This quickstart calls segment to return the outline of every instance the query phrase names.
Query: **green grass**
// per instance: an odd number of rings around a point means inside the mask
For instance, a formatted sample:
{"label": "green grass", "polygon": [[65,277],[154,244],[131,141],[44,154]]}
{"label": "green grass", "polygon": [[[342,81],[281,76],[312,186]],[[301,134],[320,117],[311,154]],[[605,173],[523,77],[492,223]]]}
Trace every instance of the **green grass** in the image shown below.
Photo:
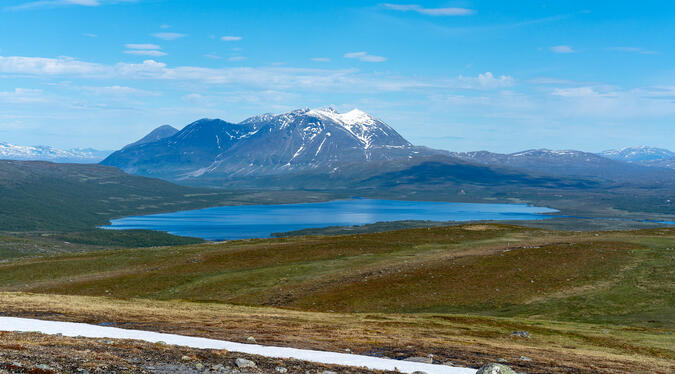
{"label": "green grass", "polygon": [[675,327],[672,259],[675,254],[675,228],[632,231],[574,233],[551,231],[499,224],[486,224],[414,229],[381,233],[324,237],[300,237],[167,247],[94,252],[13,261],[0,265],[0,290],[167,300],[171,299],[273,306],[316,311],[413,313],[428,312],[463,313],[627,325]]}

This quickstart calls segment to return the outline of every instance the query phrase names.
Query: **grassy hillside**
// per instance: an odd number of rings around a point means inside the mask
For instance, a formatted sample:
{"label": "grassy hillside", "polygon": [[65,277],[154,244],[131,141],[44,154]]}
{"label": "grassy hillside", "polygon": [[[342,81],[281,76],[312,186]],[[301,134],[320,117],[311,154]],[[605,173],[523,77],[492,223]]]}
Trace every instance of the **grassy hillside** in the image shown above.
{"label": "grassy hillside", "polygon": [[496,224],[478,224],[332,237],[299,237],[184,246],[158,249],[134,249],[66,255],[39,259],[18,260],[0,265],[0,290],[167,300],[173,299],[273,306],[315,311],[414,313],[424,312],[463,313],[592,322],[675,327],[672,256],[675,252],[675,228],[620,232],[583,233],[559,232]]}
{"label": "grassy hillside", "polygon": [[[399,314],[365,313],[354,314],[293,311],[268,307],[251,307],[179,301],[125,300],[101,297],[40,295],[19,293],[0,293],[0,314],[35,318],[92,323],[244,342],[252,335],[260,344],[342,352],[346,350],[359,354],[398,358],[433,355],[434,362],[473,367],[500,360],[519,372],[596,374],[601,373],[671,373],[675,368],[674,338],[664,329],[635,327],[613,324],[608,325],[452,314]],[[79,355],[82,351],[79,346],[89,345],[90,349],[96,351],[102,340],[75,341],[54,336],[44,343],[44,350],[51,352],[72,349]],[[26,334],[6,337],[10,344],[4,345],[0,333],[0,346],[9,352],[24,352],[37,341],[47,339]],[[147,352],[139,342],[119,341],[100,348],[104,355],[90,362],[100,364],[111,353],[126,347],[136,354]],[[153,345],[152,349],[164,355],[176,355],[177,346]],[[532,333],[529,339],[513,336],[511,332],[524,330]],[[205,360],[212,352],[196,352],[200,360]],[[177,358],[186,355],[193,357],[191,353],[178,353]],[[303,374],[305,370],[292,371]]]}

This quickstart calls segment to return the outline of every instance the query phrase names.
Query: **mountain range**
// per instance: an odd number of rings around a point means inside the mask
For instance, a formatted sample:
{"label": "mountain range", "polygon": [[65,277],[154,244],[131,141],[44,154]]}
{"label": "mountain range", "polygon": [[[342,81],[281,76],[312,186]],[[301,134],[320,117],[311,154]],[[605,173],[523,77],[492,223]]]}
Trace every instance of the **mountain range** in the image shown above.
{"label": "mountain range", "polygon": [[486,152],[447,152],[413,145],[384,122],[369,114],[357,109],[342,114],[332,108],[300,109],[281,114],[261,114],[235,124],[218,119],[201,119],[179,130],[166,125],[156,129],[140,140],[113,153],[100,163],[118,167],[131,174],[156,177],[191,185],[278,187],[307,187],[367,184],[382,179],[384,175],[400,180],[451,179],[456,182],[475,182],[486,183],[485,177],[490,175],[496,185],[517,179],[531,183],[575,184],[578,179],[616,183],[670,183],[675,181],[675,171],[646,167],[638,160],[666,160],[669,152],[657,152],[648,147],[635,148],[630,160],[612,156],[622,154],[622,150],[597,154],[578,151],[538,149],[509,154]]}
{"label": "mountain range", "polygon": [[316,109],[301,109],[279,115],[265,114],[249,118],[239,123],[231,123],[216,119],[202,119],[188,125],[180,131],[151,142],[142,141],[129,145],[107,157],[101,164],[116,166],[130,173],[181,181],[215,179],[229,180],[238,178],[291,173],[301,171],[322,169],[329,170],[349,164],[353,164],[402,159],[448,153],[414,146],[382,121],[357,109],[341,114],[331,108]]}
{"label": "mountain range", "polygon": [[77,148],[64,150],[49,146],[23,146],[0,142],[0,159],[13,160],[29,160],[48,161],[64,163],[98,163],[110,154],[110,151],[102,151],[89,148]]}

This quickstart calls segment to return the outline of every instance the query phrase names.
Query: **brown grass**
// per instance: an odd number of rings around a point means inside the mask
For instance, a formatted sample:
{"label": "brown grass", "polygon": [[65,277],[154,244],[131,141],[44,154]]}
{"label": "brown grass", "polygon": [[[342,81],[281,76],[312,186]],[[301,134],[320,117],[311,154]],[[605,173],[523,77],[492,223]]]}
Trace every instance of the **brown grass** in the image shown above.
{"label": "brown grass", "polygon": [[[454,315],[429,315],[355,314],[301,312],[267,308],[200,303],[121,300],[75,296],[54,296],[11,293],[0,293],[0,313],[26,317],[94,323],[113,322],[121,327],[217,338],[244,342],[247,336],[254,336],[259,343],[284,346],[340,351],[348,348],[355,352],[383,352],[391,357],[433,354],[438,358],[469,366],[477,366],[502,358],[509,360],[511,366],[530,372],[579,373],[651,372],[666,373],[675,370],[672,339],[665,339],[660,331],[643,329],[639,332],[622,326],[606,327],[571,323],[535,322],[525,320]],[[523,339],[510,336],[510,331],[527,330],[532,333],[532,339]],[[531,357],[533,361],[522,361],[518,359],[522,355]],[[648,343],[643,340],[646,335],[650,337]]]}

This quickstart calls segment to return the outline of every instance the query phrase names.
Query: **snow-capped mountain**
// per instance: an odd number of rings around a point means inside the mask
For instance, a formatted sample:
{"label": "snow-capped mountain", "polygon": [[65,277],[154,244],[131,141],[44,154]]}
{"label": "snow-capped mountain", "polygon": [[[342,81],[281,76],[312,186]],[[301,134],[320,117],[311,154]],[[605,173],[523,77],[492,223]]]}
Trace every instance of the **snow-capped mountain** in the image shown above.
{"label": "snow-capped mountain", "polygon": [[49,146],[27,146],[15,145],[7,143],[0,143],[0,159],[19,160],[36,160],[69,163],[98,163],[111,153],[108,151],[101,151],[89,148],[77,148],[64,150]]}
{"label": "snow-capped mountain", "polygon": [[608,150],[601,152],[600,155],[612,159],[630,162],[645,161],[671,159],[675,157],[675,153],[665,149],[646,146],[638,146],[634,147],[626,147],[618,149]]}
{"label": "snow-capped mountain", "polygon": [[199,178],[234,178],[243,176],[276,174],[292,171],[322,168],[331,168],[350,163],[388,160],[435,154],[439,152],[413,146],[393,129],[377,118],[357,109],[344,113],[339,113],[331,108],[301,109],[281,114],[265,114],[249,118],[237,124],[215,119],[203,119],[190,124],[174,135],[151,142],[130,145],[106,158],[102,163],[119,167],[130,173],[180,180]]}
{"label": "snow-capped mountain", "polygon": [[626,147],[618,149],[604,151],[600,153],[601,156],[615,160],[638,164],[645,166],[666,168],[675,169],[675,153],[669,150],[665,149],[646,146],[638,146],[636,147]]}

